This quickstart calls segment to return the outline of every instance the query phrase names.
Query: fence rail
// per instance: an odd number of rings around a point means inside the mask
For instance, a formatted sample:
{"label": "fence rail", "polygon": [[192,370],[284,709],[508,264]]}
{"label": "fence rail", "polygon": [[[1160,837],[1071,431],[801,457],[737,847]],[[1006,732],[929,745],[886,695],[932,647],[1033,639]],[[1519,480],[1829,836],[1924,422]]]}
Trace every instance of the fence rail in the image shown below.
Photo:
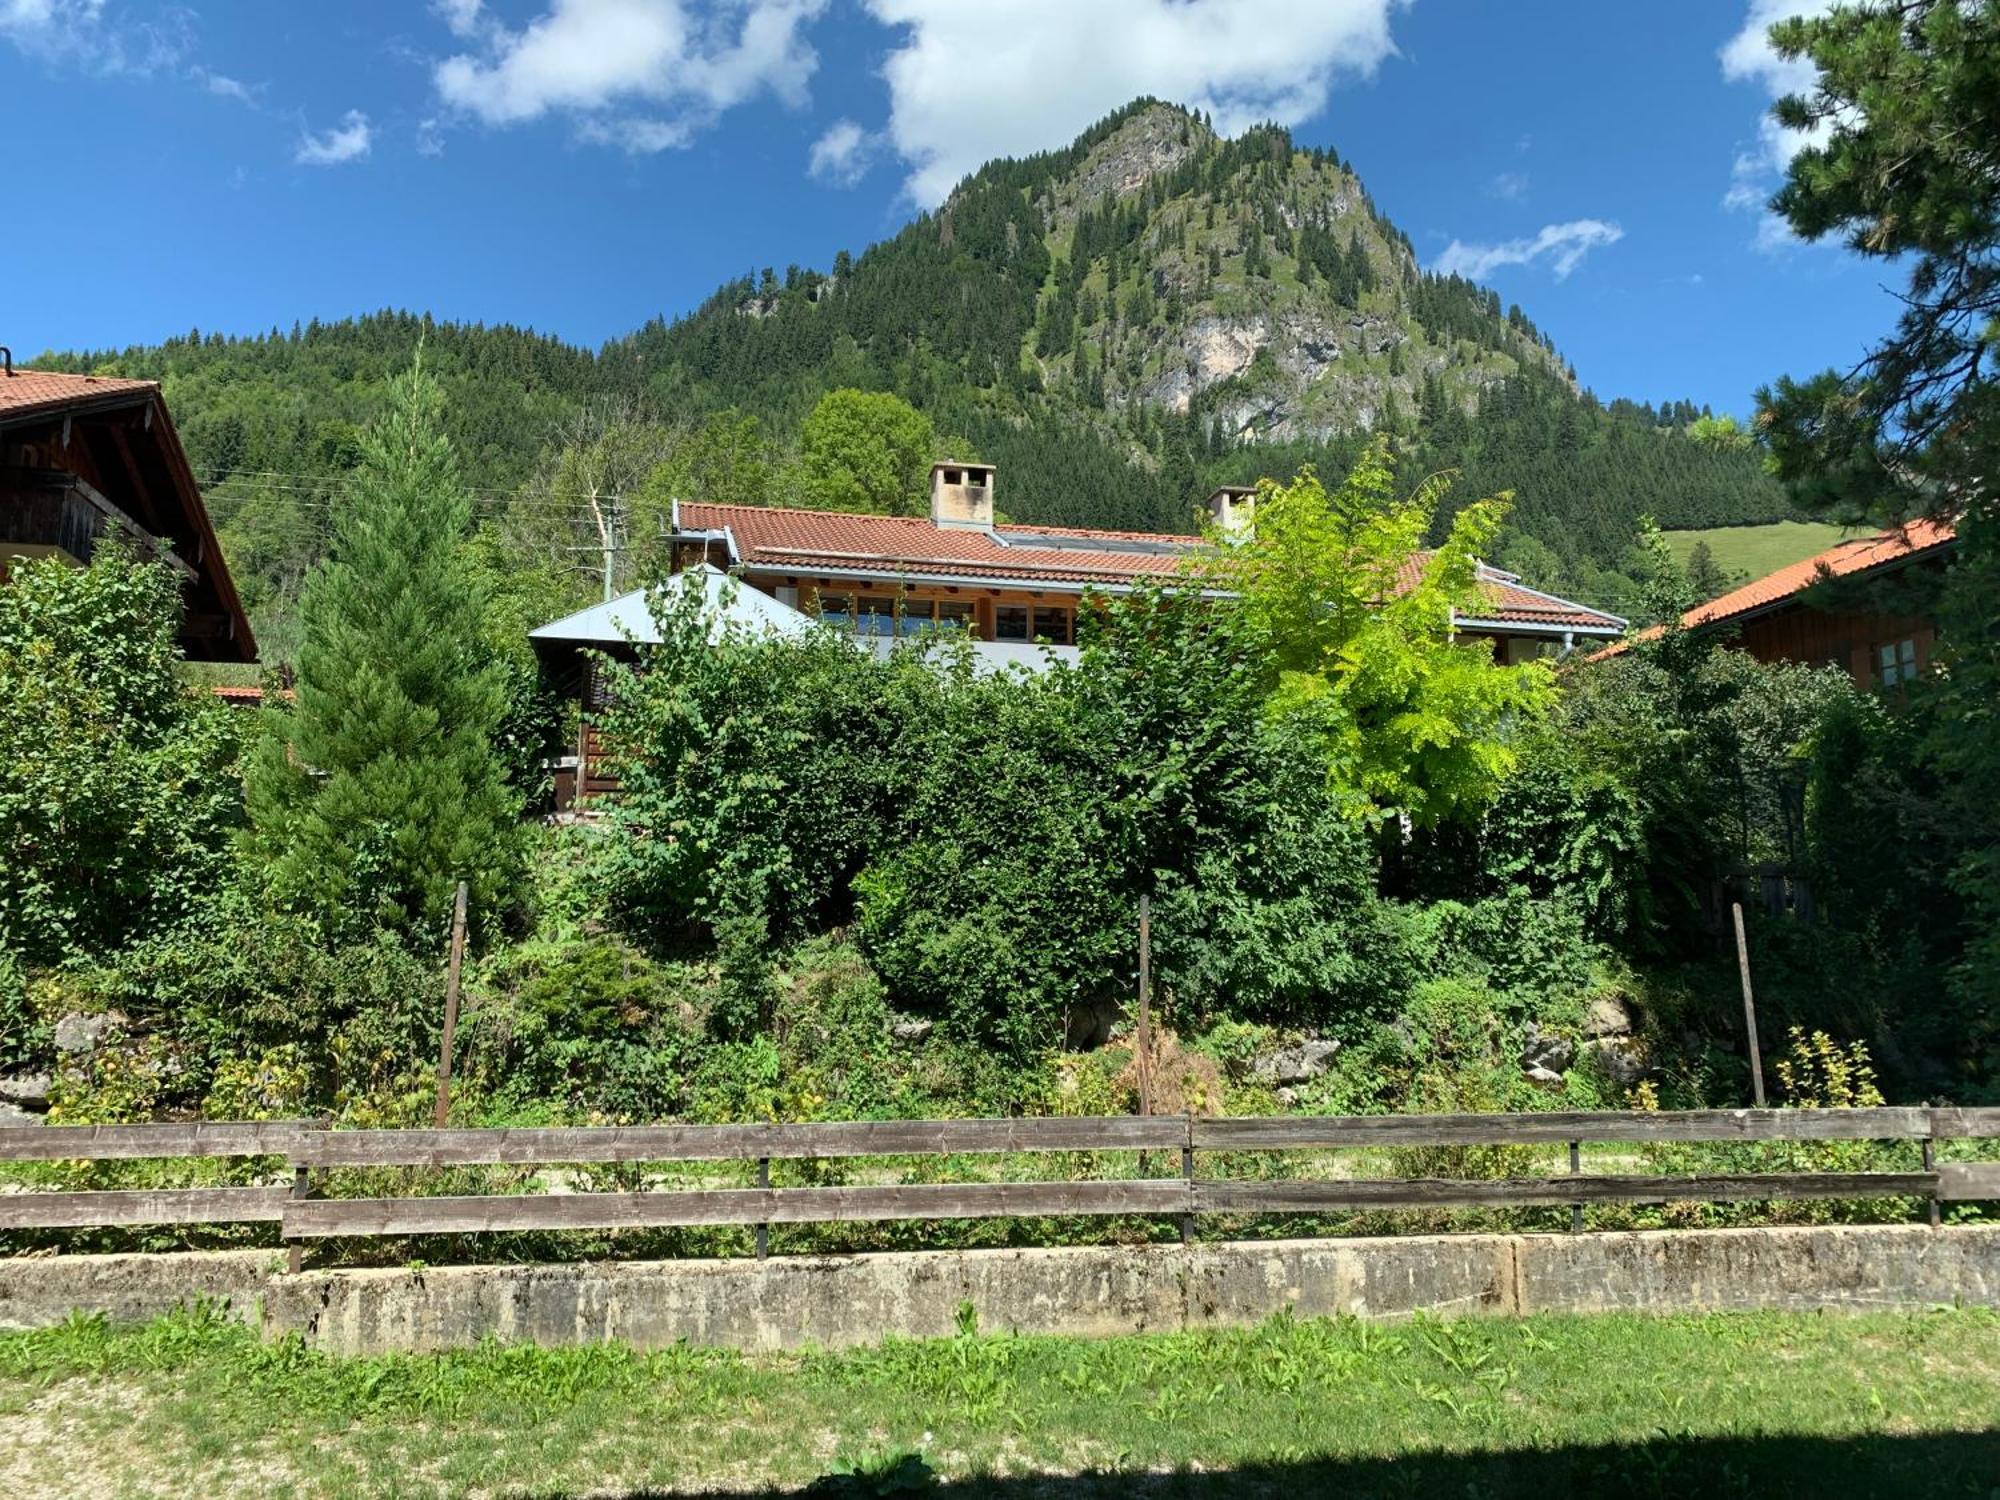
{"label": "fence rail", "polygon": [[[1242,1118],[1116,1117],[530,1129],[331,1130],[311,1121],[0,1128],[0,1163],[197,1157],[284,1158],[292,1186],[0,1193],[0,1230],[275,1221],[286,1240],[514,1231],[757,1225],[786,1223],[1097,1215],[1179,1217],[1184,1238],[1202,1213],[1308,1213],[1362,1209],[1488,1208],[1814,1199],[1913,1198],[1939,1202],[2000,1199],[2000,1162],[1934,1163],[1936,1140],[2000,1138],[2000,1110],[1924,1106],[1847,1110],[1757,1110]],[[754,1162],[763,1185],[772,1160],[1104,1152],[1178,1153],[1180,1174],[1103,1180],[732,1188],[357,1198],[312,1197],[312,1174],[347,1168],[693,1162]],[[1569,1145],[1572,1175],[1505,1179],[1363,1178],[1261,1180],[1198,1177],[1197,1153],[1489,1145]],[[1915,1141],[1924,1146],[1923,1171],[1742,1173],[1675,1176],[1580,1172],[1580,1143]]]}

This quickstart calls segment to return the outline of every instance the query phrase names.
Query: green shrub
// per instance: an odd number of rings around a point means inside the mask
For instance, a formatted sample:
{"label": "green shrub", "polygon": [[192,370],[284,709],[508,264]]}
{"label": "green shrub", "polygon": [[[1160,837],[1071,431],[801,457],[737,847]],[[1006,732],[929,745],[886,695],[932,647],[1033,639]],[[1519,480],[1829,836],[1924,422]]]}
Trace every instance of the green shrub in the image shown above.
{"label": "green shrub", "polygon": [[180,579],[163,563],[139,562],[108,543],[85,570],[49,558],[16,564],[0,594],[0,910],[0,945],[33,966],[96,961],[186,918],[206,889],[227,879],[231,833],[240,821],[240,787],[236,775],[238,720],[211,696],[192,692],[179,678]]}
{"label": "green shrub", "polygon": [[635,1121],[663,1119],[683,1107],[696,1029],[692,990],[679,966],[661,965],[628,944],[609,938],[524,943],[508,950],[480,970],[464,1021],[466,1072],[482,1080],[499,1107],[517,1109],[538,1103],[565,1110]]}
{"label": "green shrub", "polygon": [[28,974],[12,954],[0,948],[0,1069],[29,1068],[44,1064],[49,1060],[53,1046],[52,1029],[32,1002]]}

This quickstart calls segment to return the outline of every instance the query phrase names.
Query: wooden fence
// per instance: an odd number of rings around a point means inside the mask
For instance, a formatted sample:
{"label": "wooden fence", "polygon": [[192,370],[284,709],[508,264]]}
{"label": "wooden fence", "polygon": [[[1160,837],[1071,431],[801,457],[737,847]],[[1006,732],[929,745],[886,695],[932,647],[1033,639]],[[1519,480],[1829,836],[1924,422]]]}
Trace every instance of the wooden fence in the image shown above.
{"label": "wooden fence", "polygon": [[[291,1186],[0,1193],[0,1230],[275,1221],[285,1239],[712,1225],[755,1225],[761,1254],[770,1223],[1046,1216],[1137,1215],[1178,1218],[1185,1239],[1201,1214],[1555,1206],[1585,1204],[1892,1198],[1928,1199],[1933,1224],[1939,1202],[2000,1199],[2000,1162],[1936,1163],[1939,1140],[2000,1138],[2000,1109],[1893,1107],[1872,1109],[1235,1118],[1123,1117],[524,1129],[328,1130],[310,1121],[0,1128],[0,1162],[209,1157],[284,1158]],[[313,1195],[313,1177],[335,1169],[717,1162],[755,1163],[759,1187],[327,1199]],[[1254,1179],[1198,1176],[1198,1154],[1368,1148],[1566,1144],[1568,1175],[1495,1179],[1391,1178]],[[770,1187],[771,1161],[1081,1152],[1160,1153],[1177,1174],[1091,1180]],[[1921,1171],[1807,1171],[1665,1176],[1582,1172],[1582,1143],[1659,1143],[1909,1141],[1921,1144]]]}

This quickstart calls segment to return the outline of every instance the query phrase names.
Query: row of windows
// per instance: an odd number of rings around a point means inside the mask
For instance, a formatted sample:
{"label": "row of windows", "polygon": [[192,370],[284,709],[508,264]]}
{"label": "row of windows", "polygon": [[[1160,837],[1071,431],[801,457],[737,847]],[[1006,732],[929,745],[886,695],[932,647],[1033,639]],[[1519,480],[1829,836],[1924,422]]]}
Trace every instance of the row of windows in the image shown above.
{"label": "row of windows", "polygon": [[[817,613],[824,622],[866,637],[912,636],[931,631],[973,632],[977,626],[976,606],[971,600],[900,598],[894,596],[821,592],[816,594]],[[1020,642],[1041,641],[1061,645],[1075,644],[1075,615],[1071,606],[995,605],[993,639]]]}

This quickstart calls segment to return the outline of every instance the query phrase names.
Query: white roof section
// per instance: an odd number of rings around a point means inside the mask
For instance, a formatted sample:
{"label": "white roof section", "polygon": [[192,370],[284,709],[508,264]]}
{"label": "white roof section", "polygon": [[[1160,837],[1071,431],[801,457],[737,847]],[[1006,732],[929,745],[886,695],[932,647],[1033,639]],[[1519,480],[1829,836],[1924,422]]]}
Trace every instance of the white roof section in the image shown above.
{"label": "white roof section", "polygon": [[[657,587],[682,590],[700,588],[710,620],[709,639],[716,641],[732,626],[752,634],[796,634],[816,627],[819,623],[812,617],[732,578],[712,565],[703,564],[674,575]],[[632,643],[659,644],[660,638],[648,600],[649,590],[639,589],[529,631],[530,639],[593,646]]]}

